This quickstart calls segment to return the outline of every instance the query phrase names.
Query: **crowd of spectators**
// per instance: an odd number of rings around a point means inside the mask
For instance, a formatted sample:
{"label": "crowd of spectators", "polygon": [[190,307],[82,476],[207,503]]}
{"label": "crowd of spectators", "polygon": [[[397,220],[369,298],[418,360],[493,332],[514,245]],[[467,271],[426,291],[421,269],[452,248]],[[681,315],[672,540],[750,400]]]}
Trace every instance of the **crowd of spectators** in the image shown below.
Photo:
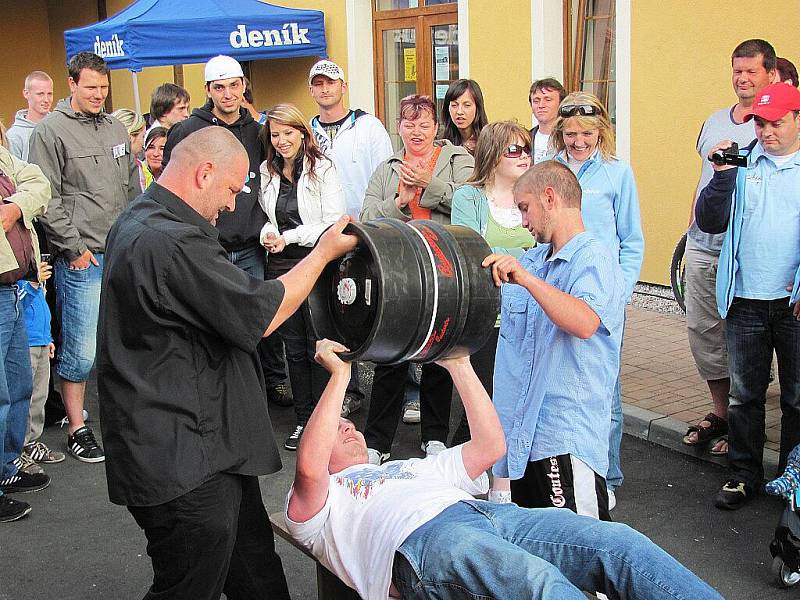
{"label": "crowd of spectators", "polygon": [[[610,520],[623,479],[620,371],[625,314],[642,266],[644,241],[633,169],[617,156],[614,128],[606,106],[590,92],[569,92],[553,77],[532,82],[528,98],[536,125],[530,130],[514,121],[489,122],[479,83],[463,78],[450,84],[440,111],[428,96],[412,95],[400,100],[396,151],[382,122],[362,109],[345,107],[345,71],[331,60],[319,60],[309,72],[308,87],[320,113],[311,118],[286,102],[261,111],[240,63],[228,56],[214,56],[204,66],[206,102],[190,112],[190,94],[173,82],[153,89],[149,116],[124,108],[105,113],[109,68],[98,55],[82,51],[68,61],[69,96],[53,106],[53,80],[36,70],[23,82],[28,108],[19,111],[0,149],[0,214],[5,235],[0,242],[0,522],[20,519],[32,509],[12,494],[43,490],[51,482],[42,465],[65,461],[65,454],[40,440],[55,380],[64,404],[67,454],[84,463],[106,462],[110,500],[126,506],[147,536],[155,575],[150,593],[191,597],[289,597],[256,478],[281,468],[266,404],[293,405],[296,421],[282,445],[299,456],[286,516],[295,537],[348,584],[370,597],[406,590],[443,576],[444,565],[420,567],[417,559],[428,550],[413,527],[395,539],[373,517],[376,542],[355,552],[347,521],[370,508],[346,503],[348,494],[393,510],[379,488],[386,481],[441,478],[453,487],[435,494],[409,488],[423,511],[436,504],[450,516],[434,530],[446,530],[471,511],[487,511],[556,543],[555,527],[543,529],[541,513],[498,508],[510,504],[531,509],[566,508],[590,521],[565,519],[563,527],[592,541],[592,552],[614,543],[638,547],[663,577],[680,578],[692,597],[716,597],[713,591],[635,531],[591,523]],[[703,165],[693,204],[687,247],[687,322],[692,353],[711,394],[714,410],[687,431],[683,441],[728,456],[730,474],[713,503],[734,510],[751,499],[763,482],[764,406],[773,354],[777,355],[782,415],[779,489],[791,486],[800,434],[800,252],[800,180],[800,100],[796,69],[764,40],[746,40],[730,56],[737,103],[708,117],[696,142]],[[484,238],[492,252],[483,263],[501,289],[501,309],[487,343],[468,359],[422,365],[418,400],[405,404],[410,364],[375,365],[371,397],[365,399],[356,364],[343,363],[338,343],[318,340],[302,304],[326,263],[352,249],[356,240],[342,232],[349,220],[383,217],[467,226]],[[556,559],[556,573],[527,562],[516,589],[567,597],[577,588],[627,597],[656,594],[637,578],[626,580],[619,563],[603,563],[607,579],[580,573]],[[511,582],[469,567],[469,547],[452,553],[454,581],[499,597]],[[429,462],[389,461],[399,421],[420,422],[420,447]],[[86,385],[97,363],[102,440],[87,422]],[[454,382],[466,411],[451,439],[449,427]],[[507,539],[476,537],[470,540],[511,558]],[[374,551],[387,572],[365,581],[362,570]],[[487,493],[491,507],[462,508],[465,495]],[[363,436],[345,417],[368,406]],[[722,159],[735,141],[743,167]],[[439,520],[419,514],[412,521],[421,531]],[[550,560],[541,548],[524,547],[529,555]]]}

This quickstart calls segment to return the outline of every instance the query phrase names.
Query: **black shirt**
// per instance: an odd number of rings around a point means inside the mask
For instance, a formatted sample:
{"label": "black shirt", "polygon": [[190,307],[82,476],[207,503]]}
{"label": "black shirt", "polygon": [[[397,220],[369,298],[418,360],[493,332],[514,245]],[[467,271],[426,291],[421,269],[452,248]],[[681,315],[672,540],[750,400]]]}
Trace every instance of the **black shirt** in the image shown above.
{"label": "black shirt", "polygon": [[345,116],[338,120],[334,122],[329,123],[318,120],[319,125],[321,126],[326,133],[330,139],[332,143],[339,130],[344,123],[349,119],[350,119],[354,111],[349,110]]}
{"label": "black shirt", "polygon": [[[284,160],[277,152],[273,160],[273,165],[280,177],[279,190],[276,202],[275,212],[276,224],[280,233],[293,229],[303,224],[299,211],[298,200],[298,182],[302,174],[304,156],[301,151],[295,159],[293,167],[293,182],[283,174]],[[281,253],[269,255],[273,274],[278,273],[283,274],[296,265],[299,261],[310,253],[311,248],[302,246],[298,244],[288,244]]]}
{"label": "black shirt", "polygon": [[278,471],[281,466],[266,405],[263,376],[255,348],[284,298],[282,282],[256,280],[230,262],[218,239],[218,231],[176,196],[155,182],[121,214],[108,235],[103,278],[98,333],[98,386],[110,501],[131,506],[147,506],[165,503],[192,490],[219,472],[259,475]]}

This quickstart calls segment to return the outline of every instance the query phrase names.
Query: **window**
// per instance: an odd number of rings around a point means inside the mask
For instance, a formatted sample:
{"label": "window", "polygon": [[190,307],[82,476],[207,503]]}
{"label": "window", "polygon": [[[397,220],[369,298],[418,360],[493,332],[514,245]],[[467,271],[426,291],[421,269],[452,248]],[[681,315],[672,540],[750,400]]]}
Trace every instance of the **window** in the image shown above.
{"label": "window", "polygon": [[397,130],[397,121],[400,99],[411,94],[430,95],[434,100],[439,111],[450,83],[458,78],[459,68],[457,15],[457,3],[438,0],[375,0],[373,15],[373,27],[376,52],[376,85],[377,115],[386,126],[395,148],[399,148],[401,143]]}
{"label": "window", "polygon": [[376,10],[380,11],[387,10],[395,10],[414,9],[421,8],[425,6],[430,6],[444,4],[456,3],[458,0],[375,0]]}
{"label": "window", "polygon": [[597,96],[607,107],[612,123],[616,123],[615,20],[615,0],[564,0],[564,52],[565,86],[568,91],[587,91]]}

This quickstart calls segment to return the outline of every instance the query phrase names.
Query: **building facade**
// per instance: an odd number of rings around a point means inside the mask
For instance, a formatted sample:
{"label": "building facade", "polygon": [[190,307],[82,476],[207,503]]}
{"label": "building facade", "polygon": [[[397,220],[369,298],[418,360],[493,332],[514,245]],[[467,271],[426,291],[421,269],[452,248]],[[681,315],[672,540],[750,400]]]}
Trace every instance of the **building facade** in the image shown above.
{"label": "building facade", "polygon": [[[427,93],[441,102],[449,82],[462,76],[477,80],[482,87],[490,120],[517,119],[526,126],[532,124],[527,95],[531,80],[551,75],[567,83],[568,89],[587,89],[605,99],[614,117],[620,158],[631,161],[639,189],[646,248],[641,280],[668,285],[671,252],[688,224],[690,206],[701,165],[694,148],[701,123],[712,111],[735,102],[731,83],[730,52],[742,40],[759,36],[772,42],[779,54],[800,65],[800,48],[793,34],[800,29],[800,17],[795,0],[764,0],[736,18],[717,3],[693,0],[275,0],[284,6],[324,11],[329,58],[344,66],[349,82],[349,104],[377,114],[394,135],[399,98],[411,93]],[[0,49],[6,58],[6,83],[0,90],[0,115],[8,126],[24,103],[21,93],[23,79],[30,70],[43,69],[54,77],[56,98],[67,96],[63,30],[93,23],[126,7],[131,0],[27,0],[8,11]],[[259,109],[286,101],[295,103],[310,117],[317,108],[308,94],[307,74],[314,57],[251,62],[247,65]],[[147,111],[151,89],[167,80],[182,84],[191,92],[193,107],[204,102],[202,65],[147,68],[137,76],[143,111]],[[109,108],[133,107],[133,85],[130,72],[114,71]],[[191,2],[175,0],[176,6],[191,10]]]}

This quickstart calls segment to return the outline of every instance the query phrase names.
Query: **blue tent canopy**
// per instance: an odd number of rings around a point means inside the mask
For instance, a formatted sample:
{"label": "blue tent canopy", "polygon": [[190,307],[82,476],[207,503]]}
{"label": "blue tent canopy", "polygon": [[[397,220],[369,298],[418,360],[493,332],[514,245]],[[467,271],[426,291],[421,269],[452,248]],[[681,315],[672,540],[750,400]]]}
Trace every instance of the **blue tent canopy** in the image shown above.
{"label": "blue tent canopy", "polygon": [[90,26],[66,31],[64,35],[67,59],[80,51],[91,51],[103,57],[111,69],[128,69],[135,72],[145,67],[181,64],[201,63],[218,54],[229,55],[241,61],[271,58],[285,58],[303,56],[327,56],[324,26],[324,15],[321,11],[293,9],[272,5],[260,0],[194,0],[187,2],[176,0],[138,0],[112,17]]}

